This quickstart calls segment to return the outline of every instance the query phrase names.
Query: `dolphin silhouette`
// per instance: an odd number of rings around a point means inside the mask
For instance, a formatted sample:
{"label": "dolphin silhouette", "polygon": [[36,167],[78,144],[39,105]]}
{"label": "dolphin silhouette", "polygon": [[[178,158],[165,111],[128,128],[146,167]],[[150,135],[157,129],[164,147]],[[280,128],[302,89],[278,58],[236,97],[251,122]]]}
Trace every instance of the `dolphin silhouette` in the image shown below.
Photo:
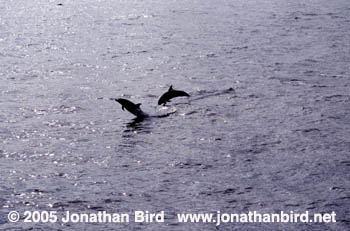
{"label": "dolphin silhouette", "polygon": [[167,102],[170,102],[170,98],[171,99],[176,97],[185,96],[189,97],[190,95],[184,91],[176,90],[173,89],[171,85],[169,89],[169,90],[161,96],[158,102],[158,106],[159,105],[163,104],[164,107]]}
{"label": "dolphin silhouette", "polygon": [[111,98],[109,99],[114,100],[116,101],[122,105],[122,110],[126,109],[128,111],[132,114],[136,116],[138,118],[143,118],[148,117],[148,114],[142,111],[140,107],[141,105],[141,103],[135,104],[132,102],[126,99],[120,98]]}

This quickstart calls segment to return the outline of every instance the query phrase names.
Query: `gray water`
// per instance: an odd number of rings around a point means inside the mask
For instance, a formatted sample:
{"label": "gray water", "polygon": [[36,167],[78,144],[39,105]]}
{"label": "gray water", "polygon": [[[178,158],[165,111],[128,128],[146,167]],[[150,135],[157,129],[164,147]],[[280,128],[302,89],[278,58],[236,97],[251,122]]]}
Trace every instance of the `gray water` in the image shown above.
{"label": "gray water", "polygon": [[[348,230],[350,225],[350,34],[350,2],[346,0],[328,1],[324,0],[304,1],[298,0],[166,1],[48,0],[14,0],[0,2],[0,139],[0,230]],[[99,211],[131,213],[136,210],[166,211],[165,223],[91,224],[52,224],[8,223],[6,214],[12,210],[18,210],[23,218],[23,211],[46,210],[92,213]],[[174,214],[184,212],[203,213],[216,211],[235,213],[254,211],[269,213],[284,211],[319,213],[336,212],[337,223],[258,223],[238,224],[178,223]],[[151,118],[138,122],[116,102],[110,101],[109,97],[122,97],[142,104],[141,108],[148,113],[157,115],[176,110],[174,114],[164,118]],[[157,107],[157,100],[170,86],[190,93],[190,98],[176,98],[166,107]]]}

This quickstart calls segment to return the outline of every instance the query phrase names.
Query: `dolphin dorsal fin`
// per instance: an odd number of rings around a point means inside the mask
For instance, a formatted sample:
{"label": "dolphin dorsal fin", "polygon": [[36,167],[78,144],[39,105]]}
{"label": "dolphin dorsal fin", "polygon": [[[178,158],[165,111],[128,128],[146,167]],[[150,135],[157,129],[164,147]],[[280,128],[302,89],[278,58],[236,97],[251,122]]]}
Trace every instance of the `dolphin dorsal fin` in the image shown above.
{"label": "dolphin dorsal fin", "polygon": [[136,104],[137,107],[140,108],[141,104],[142,103],[140,103]]}
{"label": "dolphin dorsal fin", "polygon": [[172,91],[173,90],[172,85],[170,86],[168,91]]}

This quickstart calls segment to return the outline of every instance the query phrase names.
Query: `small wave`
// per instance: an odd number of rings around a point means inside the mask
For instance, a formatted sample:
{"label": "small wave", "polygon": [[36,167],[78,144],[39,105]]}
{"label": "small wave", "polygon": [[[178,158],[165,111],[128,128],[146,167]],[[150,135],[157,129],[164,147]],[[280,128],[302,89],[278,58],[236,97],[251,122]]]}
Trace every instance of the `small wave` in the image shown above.
{"label": "small wave", "polygon": [[[215,90],[211,91],[201,90],[196,93],[194,97],[191,97],[189,101],[191,102],[207,98],[212,97],[219,96],[227,94],[234,94],[235,92],[235,91],[231,86],[230,88],[223,90]],[[196,96],[197,95],[199,96]]]}

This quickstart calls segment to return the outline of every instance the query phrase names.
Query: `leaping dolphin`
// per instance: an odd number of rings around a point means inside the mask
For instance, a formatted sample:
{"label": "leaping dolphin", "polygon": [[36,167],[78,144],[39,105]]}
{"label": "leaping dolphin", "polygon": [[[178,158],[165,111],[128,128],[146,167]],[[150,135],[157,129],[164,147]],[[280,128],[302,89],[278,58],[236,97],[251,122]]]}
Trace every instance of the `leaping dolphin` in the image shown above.
{"label": "leaping dolphin", "polygon": [[148,114],[142,111],[140,107],[141,105],[141,103],[135,104],[132,102],[126,99],[120,98],[111,98],[109,99],[114,100],[116,101],[122,105],[122,110],[124,110],[124,108],[128,111],[134,115],[138,118],[144,118],[148,117]]}
{"label": "leaping dolphin", "polygon": [[169,89],[169,90],[161,96],[158,102],[158,106],[159,105],[163,104],[164,107],[167,102],[170,102],[170,98],[171,99],[176,97],[185,96],[189,97],[190,95],[184,91],[176,90],[173,89],[171,85]]}

